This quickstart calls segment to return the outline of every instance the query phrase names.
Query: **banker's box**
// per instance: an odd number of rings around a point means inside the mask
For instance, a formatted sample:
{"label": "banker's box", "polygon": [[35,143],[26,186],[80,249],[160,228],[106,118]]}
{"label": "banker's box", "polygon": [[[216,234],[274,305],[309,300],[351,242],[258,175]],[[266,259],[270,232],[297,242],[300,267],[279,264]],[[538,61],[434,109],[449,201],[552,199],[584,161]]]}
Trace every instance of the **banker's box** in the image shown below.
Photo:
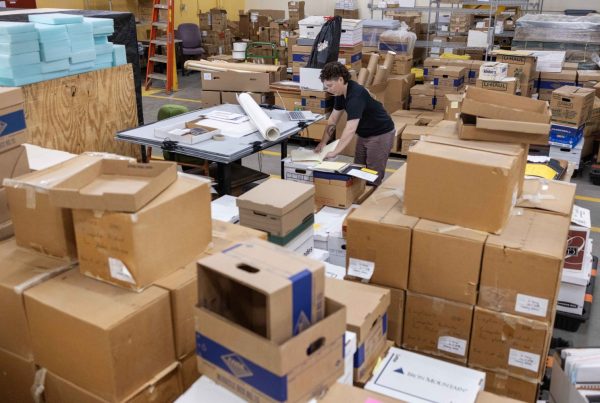
{"label": "banker's box", "polygon": [[313,177],[315,188],[315,202],[318,208],[324,206],[328,206],[340,208],[349,208],[355,201],[364,191],[366,184],[364,180],[346,175],[335,173],[328,173],[315,170],[313,173]]}
{"label": "banker's box", "polygon": [[289,402],[306,401],[321,395],[344,374],[344,338],[346,323],[346,309],[343,305],[325,298],[325,317],[298,335],[280,344],[275,343],[230,321],[223,317],[202,307],[196,308],[196,336],[199,371],[246,400],[259,403],[268,402]]}
{"label": "banker's box", "polygon": [[198,293],[200,306],[278,344],[283,343],[306,329],[324,317],[324,304],[325,272],[323,263],[305,257],[277,245],[256,239],[242,242],[198,262]]}
{"label": "banker's box", "polygon": [[23,107],[24,98],[21,87],[4,87],[0,89],[0,152],[17,146],[27,141],[27,136],[24,106]]}

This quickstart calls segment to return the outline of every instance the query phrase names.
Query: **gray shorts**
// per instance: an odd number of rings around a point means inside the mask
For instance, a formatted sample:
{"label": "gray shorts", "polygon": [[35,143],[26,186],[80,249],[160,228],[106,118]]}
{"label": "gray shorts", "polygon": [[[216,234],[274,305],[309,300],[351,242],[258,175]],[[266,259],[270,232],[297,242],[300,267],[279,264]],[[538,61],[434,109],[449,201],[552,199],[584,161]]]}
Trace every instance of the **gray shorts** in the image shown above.
{"label": "gray shorts", "polygon": [[355,152],[354,162],[358,164],[364,165],[368,168],[378,172],[378,177],[374,184],[376,185],[380,185],[385,175],[385,170],[394,139],[396,131],[395,129],[391,131],[380,135],[368,137],[362,137],[358,136]]}

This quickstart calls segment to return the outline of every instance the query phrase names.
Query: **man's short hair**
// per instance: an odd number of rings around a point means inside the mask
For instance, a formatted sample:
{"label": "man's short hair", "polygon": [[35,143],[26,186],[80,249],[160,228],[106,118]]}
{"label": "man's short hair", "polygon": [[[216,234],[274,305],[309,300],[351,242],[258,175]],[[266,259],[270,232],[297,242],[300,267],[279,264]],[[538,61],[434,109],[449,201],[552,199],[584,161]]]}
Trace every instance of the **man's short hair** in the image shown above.
{"label": "man's short hair", "polygon": [[339,78],[343,78],[344,83],[348,83],[351,79],[351,75],[345,66],[339,62],[335,61],[334,62],[330,62],[325,65],[321,71],[320,76],[321,81],[326,81],[335,80]]}

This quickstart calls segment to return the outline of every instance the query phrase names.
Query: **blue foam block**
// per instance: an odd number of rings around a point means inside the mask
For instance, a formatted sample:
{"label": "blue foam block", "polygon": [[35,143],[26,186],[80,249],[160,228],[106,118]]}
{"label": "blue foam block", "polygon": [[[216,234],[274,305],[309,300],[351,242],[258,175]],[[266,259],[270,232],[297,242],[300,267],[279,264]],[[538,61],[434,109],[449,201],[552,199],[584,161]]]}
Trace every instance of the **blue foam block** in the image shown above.
{"label": "blue foam block", "polygon": [[106,43],[108,44],[96,45],[95,46],[96,54],[111,54],[112,56],[113,48],[113,44],[111,43]]}
{"label": "blue foam block", "polygon": [[110,54],[100,54],[96,55],[96,61],[95,59],[96,64],[102,63],[102,64],[106,63],[110,63],[112,65],[113,60],[113,56],[112,53]]}
{"label": "blue foam block", "polygon": [[40,62],[35,64],[32,64],[24,66],[20,66],[16,68],[9,67],[7,68],[0,68],[0,77],[7,78],[11,79],[20,78],[37,75],[41,74],[41,66]]}
{"label": "blue foam block", "polygon": [[94,29],[94,35],[112,35],[114,32],[114,28],[112,27],[100,27]]}
{"label": "blue foam block", "polygon": [[84,22],[91,23],[93,28],[94,35],[105,34],[112,34],[114,31],[114,20],[110,18],[102,18],[84,17]]}
{"label": "blue foam block", "polygon": [[79,15],[74,15],[59,13],[51,13],[47,14],[33,14],[29,15],[29,22],[35,22],[45,24],[55,25],[68,24],[74,24],[83,22],[83,17]]}
{"label": "blue foam block", "polygon": [[27,77],[11,79],[9,78],[4,78],[0,77],[0,86],[20,86],[29,84],[41,81],[43,81],[43,77],[40,73],[39,75],[27,76]]}
{"label": "blue foam block", "polygon": [[93,69],[95,65],[94,61],[85,61],[87,62],[77,63],[71,63],[70,67],[69,68],[70,71],[75,71],[88,70]]}
{"label": "blue foam block", "polygon": [[67,40],[69,39],[65,25],[57,25],[37,24],[36,22],[35,26],[40,42],[50,42]]}
{"label": "blue foam block", "polygon": [[31,32],[35,31],[34,25],[31,23],[16,22],[0,21],[0,35],[5,34],[13,34]]}
{"label": "blue foam block", "polygon": [[71,74],[69,70],[65,70],[52,72],[42,74],[43,80],[50,80],[64,77]]}
{"label": "blue foam block", "polygon": [[4,55],[0,55],[0,67],[12,67],[40,63],[40,52],[32,52],[16,55],[10,55],[12,56]]}
{"label": "blue foam block", "polygon": [[122,65],[127,63],[126,53],[125,46],[123,45],[113,44],[113,65],[116,66]]}
{"label": "blue foam block", "polygon": [[69,59],[60,59],[62,60],[58,60],[50,62],[42,62],[41,65],[41,72],[45,74],[45,73],[49,73],[66,70],[69,70],[70,66]]}
{"label": "blue foam block", "polygon": [[95,45],[101,45],[109,43],[107,35],[94,35],[94,39]]}
{"label": "blue foam block", "polygon": [[0,35],[0,43],[19,43],[24,42],[33,41],[38,39],[38,35],[36,31],[29,32],[10,34],[4,34]]}
{"label": "blue foam block", "polygon": [[109,68],[112,68],[112,62],[110,63],[96,63],[95,68],[97,70]]}
{"label": "blue foam block", "polygon": [[78,38],[70,41],[71,49],[72,52],[77,52],[95,49],[95,45],[93,39]]}
{"label": "blue foam block", "polygon": [[93,34],[93,28],[91,23],[83,22],[82,23],[72,24],[70,24],[66,25],[68,34],[71,36],[72,35],[85,34]]}
{"label": "blue foam block", "polygon": [[83,51],[79,52],[71,53],[70,61],[72,65],[73,64],[81,63],[91,61],[95,61],[96,57],[96,55],[95,50],[91,50]]}
{"label": "blue foam block", "polygon": [[35,41],[27,41],[29,42],[14,43],[4,44],[0,44],[0,55],[14,55],[39,51],[39,42]]}
{"label": "blue foam block", "polygon": [[68,41],[64,42],[56,42],[40,43],[40,50],[41,60],[45,62],[50,62],[63,59],[69,58],[71,54],[71,49]]}

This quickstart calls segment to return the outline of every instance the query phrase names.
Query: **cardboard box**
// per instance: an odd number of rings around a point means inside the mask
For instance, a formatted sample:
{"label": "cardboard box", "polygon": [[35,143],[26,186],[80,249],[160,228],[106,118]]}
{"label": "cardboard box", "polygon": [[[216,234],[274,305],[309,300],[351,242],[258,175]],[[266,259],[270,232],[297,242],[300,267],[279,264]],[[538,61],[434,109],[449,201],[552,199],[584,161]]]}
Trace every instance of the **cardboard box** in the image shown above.
{"label": "cardboard box", "polygon": [[0,259],[3,263],[3,269],[0,273],[0,322],[10,324],[10,330],[0,332],[0,348],[24,358],[33,358],[30,333],[27,322],[27,318],[23,300],[23,292],[28,289],[44,282],[62,273],[72,267],[72,263],[35,253],[18,247],[13,238],[0,242]]}
{"label": "cardboard box", "polygon": [[550,105],[552,112],[552,120],[558,122],[564,123],[576,126],[583,124],[589,120],[592,111],[595,98],[595,92],[593,89],[568,86],[564,86],[553,91]]}
{"label": "cardboard box", "polygon": [[[140,403],[152,401],[163,402],[176,400],[184,391],[178,371],[178,363],[174,363],[150,379],[141,387],[123,401],[134,403]],[[74,402],[104,403],[108,400],[106,400],[48,371],[45,376],[45,381],[43,384],[44,395],[46,403]]]}
{"label": "cardboard box", "polygon": [[467,73],[468,70],[466,68],[458,66],[449,66],[441,66],[435,69],[433,73],[434,79],[433,77],[434,86],[442,88],[456,89],[460,89],[464,86]]}
{"label": "cardboard box", "polygon": [[268,236],[266,232],[257,230],[239,225],[237,225],[214,219],[212,221],[212,238],[213,236],[212,246],[205,253],[213,254],[219,252],[232,246],[240,241],[244,241],[248,239],[256,238],[260,239],[267,240]]}
{"label": "cardboard box", "polygon": [[29,172],[29,164],[25,146],[18,146],[0,153],[0,188],[2,188],[2,183],[4,179],[17,177],[25,174]]}
{"label": "cardboard box", "polygon": [[487,235],[467,228],[453,227],[444,224],[422,219],[414,228],[412,242],[409,281],[409,290],[420,293],[462,303],[474,305],[477,300],[477,293],[484,246]]}
{"label": "cardboard box", "polygon": [[[584,136],[585,124],[580,126],[563,125],[552,123],[550,130],[550,134],[548,143],[555,146],[567,148],[567,149],[576,148]],[[575,163],[579,163],[579,159],[576,159]]]}
{"label": "cardboard box", "polygon": [[0,152],[13,148],[27,141],[28,137],[25,118],[24,107],[24,96],[21,87],[2,87],[0,90]]}
{"label": "cardboard box", "polygon": [[555,403],[567,402],[568,403],[585,403],[590,401],[582,395],[583,390],[578,389],[578,385],[573,383],[571,378],[565,371],[563,361],[560,356],[555,353],[552,357],[553,360],[550,389],[550,402]]}
{"label": "cardboard box", "polygon": [[91,164],[83,162],[83,166],[71,175],[63,178],[49,190],[51,203],[58,207],[76,209],[85,209],[103,211],[113,211],[136,212],[170,186],[177,179],[177,167],[176,163],[158,161],[146,163],[133,163],[129,160],[105,159],[99,159]]}
{"label": "cardboard box", "polygon": [[[222,91],[221,94],[221,103],[224,104],[228,103],[231,104],[239,104],[237,100],[237,96],[240,92],[230,92]],[[261,103],[263,102],[263,95],[259,93],[249,93],[249,94],[253,100],[260,104]]]}
{"label": "cardboard box", "polygon": [[201,72],[202,76],[201,80],[202,90],[226,91],[247,92],[270,92],[269,85],[273,82],[278,81],[279,73],[252,73],[240,74],[234,71],[224,71],[222,72]]}
{"label": "cardboard box", "polygon": [[541,380],[545,371],[546,355],[548,350],[549,334],[553,331],[549,324],[543,322],[505,313],[491,311],[477,306],[475,308],[469,355],[469,365],[495,372],[528,380],[535,382]]}
{"label": "cardboard box", "polygon": [[562,216],[537,212],[525,209],[522,215],[511,216],[502,234],[489,236],[486,242],[482,264],[478,305],[493,310],[515,314],[550,322],[553,316],[563,262],[570,219]]}
{"label": "cardboard box", "polygon": [[366,390],[377,392],[402,401],[442,401],[473,402],[484,386],[485,374],[481,372],[459,366],[407,351],[392,347],[383,361],[365,387]]}
{"label": "cardboard box", "polygon": [[403,203],[397,194],[404,188],[403,179],[406,169],[400,169],[392,174],[387,181],[400,179],[401,184],[389,191],[383,185],[368,199],[348,216],[346,238],[348,277],[358,279],[367,280],[374,284],[401,289],[406,289],[408,284],[409,261],[412,231],[419,219],[414,216],[408,216],[403,213]]}
{"label": "cardboard box", "polygon": [[364,402],[396,403],[398,401],[375,392],[367,391],[361,388],[355,387],[351,385],[346,385],[337,383],[331,386],[323,398],[318,401],[322,403],[333,403],[357,401]]}
{"label": "cardboard box", "polygon": [[541,72],[539,82],[539,100],[550,101],[552,97],[552,93],[557,89],[564,86],[576,86],[577,70],[563,70],[562,72],[556,73]]}
{"label": "cardboard box", "polygon": [[[508,220],[517,196],[522,175],[522,161],[523,151],[520,146],[506,145],[507,147],[497,144],[488,149],[479,148],[473,142],[463,143],[459,140],[439,138],[430,136],[427,141],[420,141],[410,149],[408,154],[407,183],[404,198],[404,210],[406,214],[413,216],[488,232],[500,232]],[[471,179],[465,182],[467,176]],[[477,183],[476,188],[471,185]]]}
{"label": "cardboard box", "polygon": [[[106,400],[113,401],[127,398],[154,376],[172,363],[175,357],[168,292],[158,287],[151,287],[141,293],[134,293],[82,276],[74,269],[25,292],[25,302],[36,363],[57,375]],[[65,343],[65,340],[77,340],[76,343]]]}
{"label": "cardboard box", "polygon": [[473,306],[415,293],[408,291],[406,297],[406,306],[404,315],[404,328],[402,342],[402,348],[442,358],[449,361],[466,364],[468,351],[473,313]]}
{"label": "cardboard box", "polygon": [[[8,202],[15,230],[16,242],[20,246],[36,250],[45,254],[58,257],[75,259],[77,255],[71,210],[58,208],[49,201],[48,189],[55,185],[56,178],[68,176],[80,169],[87,163],[93,165],[100,157],[88,155],[81,155],[63,163],[44,170],[27,174],[4,182],[8,198]],[[39,228],[45,228],[41,232]]]}
{"label": "cardboard box", "polygon": [[[198,263],[198,293],[200,306],[276,343],[280,344],[303,331],[323,318],[323,298],[325,285],[324,268],[323,263],[306,258],[276,245],[258,239],[242,242],[219,253],[201,259]],[[239,299],[246,301],[239,307]]]}
{"label": "cardboard box", "polygon": [[355,333],[346,330],[344,338],[344,375],[338,379],[337,383],[342,384],[353,385],[354,373],[354,356],[357,350],[357,337]]}
{"label": "cardboard box", "polygon": [[221,97],[221,92],[217,90],[218,91],[211,91],[203,89],[201,93],[201,98],[202,104],[204,108],[208,108],[213,106],[217,106],[222,104]]}
{"label": "cardboard box", "polygon": [[496,51],[495,54],[497,62],[506,63],[508,64],[508,76],[516,77],[523,73],[530,75],[534,74],[536,70],[537,58],[529,51],[520,51],[515,52],[511,51]]}
{"label": "cardboard box", "polygon": [[502,396],[483,391],[478,394],[477,398],[476,403],[520,403],[521,401]]}
{"label": "cardboard box", "polygon": [[[256,402],[293,401],[306,401],[321,394],[343,374],[343,354],[346,311],[345,307],[330,300],[325,299],[325,318],[298,335],[279,345],[239,326],[218,315],[203,308],[196,308],[196,327],[198,359],[199,370],[222,386],[248,400]],[[309,349],[313,352],[307,357]]]}
{"label": "cardboard box", "polygon": [[194,307],[198,300],[197,271],[197,261],[207,255],[200,255],[188,264],[172,273],[156,281],[155,285],[168,291],[170,296],[171,314],[173,321],[173,328],[176,356],[179,360],[183,360],[185,356],[195,353],[194,320]]}
{"label": "cardboard box", "polygon": [[570,218],[572,213],[576,188],[575,184],[562,181],[548,180],[537,178],[526,178],[523,185],[523,191],[521,197],[517,203],[517,207],[527,208],[537,210],[544,212],[558,214]]}
{"label": "cardboard box", "polygon": [[435,110],[436,100],[435,96],[421,95],[410,95],[410,107],[412,111],[413,109],[420,110],[427,110],[431,111]]}
{"label": "cardboard box", "polygon": [[577,70],[577,85],[581,87],[588,88],[593,88],[600,80],[600,71],[596,70]]}
{"label": "cardboard box", "polygon": [[[189,176],[180,175],[175,182],[162,193],[136,213],[109,212],[99,215],[91,210],[73,210],[73,217],[77,242],[80,270],[82,274],[126,288],[139,291],[151,285],[156,281],[188,263],[207,248],[211,240],[210,183],[205,179]],[[151,245],[161,245],[160,249]]]}
{"label": "cardboard box", "polygon": [[476,83],[476,87],[488,90],[497,91],[509,94],[514,95],[516,94],[517,86],[517,79],[513,77],[507,77],[500,80],[491,80],[477,79]]}
{"label": "cardboard box", "polygon": [[446,104],[444,112],[444,120],[453,121],[458,121],[460,114],[460,110],[462,102],[463,96],[462,94],[446,94],[445,97]]}
{"label": "cardboard box", "polygon": [[[180,364],[179,370],[182,382],[182,386],[184,391],[189,389],[201,376],[200,372],[198,371],[197,358],[195,351],[193,353],[179,360]],[[195,333],[192,334],[195,339]]]}
{"label": "cardboard box", "polygon": [[485,62],[480,66],[479,79],[486,80],[490,80],[494,81],[501,80],[507,77],[508,65],[507,63],[497,62]]}
{"label": "cardboard box", "polygon": [[400,347],[402,344],[402,340],[404,321],[404,310],[405,306],[406,292],[403,290],[385,287],[386,289],[390,291],[390,305],[387,312],[388,322],[388,340],[393,341],[396,346]]}
{"label": "cardboard box", "polygon": [[309,216],[313,214],[314,208],[314,198],[315,188],[311,185],[271,178],[237,198],[237,204],[240,210],[240,224],[246,226],[265,231],[276,236],[286,236]]}
{"label": "cardboard box", "polygon": [[323,172],[316,170],[313,173],[314,177],[315,195],[315,203],[318,209],[324,206],[340,208],[349,208],[365,190],[366,181],[343,174]]}
{"label": "cardboard box", "polygon": [[301,89],[302,105],[305,110],[309,110],[315,113],[324,114],[331,111],[333,107],[333,98],[330,94],[325,91],[312,90],[308,89]]}
{"label": "cardboard box", "polygon": [[537,382],[528,381],[511,376],[506,375],[489,371],[484,371],[486,374],[485,390],[488,392],[525,402],[537,402],[539,383]]}
{"label": "cardboard box", "polygon": [[0,372],[3,376],[0,376],[0,399],[4,402],[21,402],[26,403],[34,401],[31,391],[35,381],[36,367],[31,357],[27,359],[0,348]]}
{"label": "cardboard box", "polygon": [[422,95],[429,96],[433,97],[435,94],[435,87],[431,84],[420,84],[414,86],[410,88],[410,93],[411,97],[417,95]]}
{"label": "cardboard box", "polygon": [[383,288],[342,280],[326,278],[325,296],[341,304],[346,306],[347,312],[346,326],[347,330],[357,334],[357,351],[354,356],[354,382],[365,383],[368,379],[379,358],[383,355],[386,347],[388,319],[387,312],[390,305],[390,291]]}

